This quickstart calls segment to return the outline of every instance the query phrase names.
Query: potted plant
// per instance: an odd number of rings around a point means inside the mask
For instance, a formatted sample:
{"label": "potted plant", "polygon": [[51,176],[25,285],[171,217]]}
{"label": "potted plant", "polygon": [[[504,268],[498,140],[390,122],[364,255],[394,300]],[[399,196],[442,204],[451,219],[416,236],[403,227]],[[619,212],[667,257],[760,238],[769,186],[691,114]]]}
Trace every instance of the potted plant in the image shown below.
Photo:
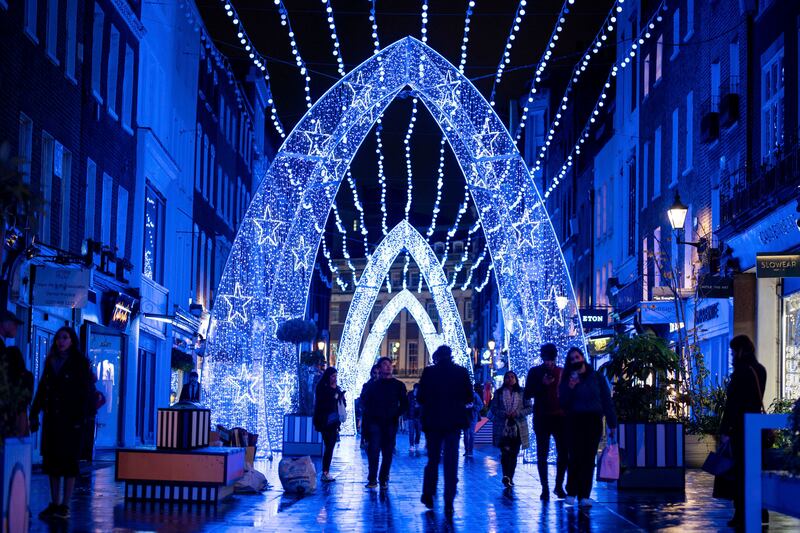
{"label": "potted plant", "polygon": [[[762,496],[765,508],[796,517],[800,516],[800,508],[797,504],[800,494],[800,398],[793,405],[790,410],[788,430],[779,432],[780,435],[777,440],[775,453],[770,456],[771,469],[762,473]],[[786,411],[786,407],[792,400],[781,400],[780,403],[771,405],[770,411],[777,412]]]}
{"label": "potted plant", "polygon": [[622,468],[618,486],[622,489],[670,489],[683,490],[685,471],[683,452],[684,448],[684,425],[679,419],[683,400],[677,392],[681,369],[678,355],[663,340],[652,334],[644,334],[632,337],[617,335],[610,346],[610,359],[599,369],[613,384],[613,399],[619,421],[618,433]]}
{"label": "potted plant", "polygon": [[709,453],[717,449],[718,443],[719,428],[726,399],[726,385],[717,385],[712,387],[691,390],[688,394],[688,400],[691,407],[691,412],[685,421],[685,445],[686,467],[691,468],[701,468]]}

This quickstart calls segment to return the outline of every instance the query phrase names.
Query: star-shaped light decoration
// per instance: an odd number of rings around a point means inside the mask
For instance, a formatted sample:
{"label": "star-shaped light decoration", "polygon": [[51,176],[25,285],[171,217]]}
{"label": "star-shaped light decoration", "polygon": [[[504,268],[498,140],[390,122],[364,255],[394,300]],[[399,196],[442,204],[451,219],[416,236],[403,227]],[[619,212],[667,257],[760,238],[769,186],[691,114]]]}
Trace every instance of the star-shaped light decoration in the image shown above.
{"label": "star-shaped light decoration", "polygon": [[450,71],[447,71],[443,82],[434,85],[434,87],[440,96],[434,100],[435,105],[445,112],[451,114],[459,107],[458,98],[458,91],[462,81],[454,80]]}
{"label": "star-shaped light decoration", "polygon": [[241,319],[242,323],[248,323],[247,308],[253,300],[253,296],[244,296],[242,293],[241,283],[235,282],[233,295],[221,295],[222,299],[227,303],[228,309],[227,322],[234,323],[237,319]]}
{"label": "star-shaped light decoration", "polygon": [[472,135],[475,146],[475,157],[479,159],[492,156],[494,153],[494,149],[493,144],[499,135],[500,131],[491,131],[489,123],[491,118],[487,117],[484,122],[481,133]]}
{"label": "star-shaped light decoration", "polygon": [[311,267],[309,261],[311,254],[315,249],[311,244],[306,242],[305,236],[301,235],[296,247],[292,251],[294,258],[294,270],[297,271],[302,269],[308,271]]}
{"label": "star-shaped light decoration", "polygon": [[371,93],[374,86],[363,83],[363,71],[358,71],[355,82],[345,82],[345,84],[353,93],[350,105],[350,109],[358,113],[362,112],[371,107]]}
{"label": "star-shaped light decoration", "polygon": [[257,388],[259,384],[259,377],[252,372],[243,362],[239,370],[236,374],[230,374],[226,376],[224,380],[233,390],[233,396],[232,400],[235,407],[239,409],[257,402]]}
{"label": "star-shaped light decoration", "polygon": [[471,163],[474,178],[473,182],[473,186],[478,188],[490,190],[496,190],[499,186],[500,181],[497,176],[493,165],[489,162]]}
{"label": "star-shaped light decoration", "polygon": [[564,320],[563,311],[566,306],[564,304],[566,297],[559,295],[556,285],[552,285],[549,294],[548,298],[539,300],[538,303],[546,312],[544,323],[545,327],[549,326],[554,323],[558,324],[560,326],[564,327]]}
{"label": "star-shaped light decoration", "polygon": [[[323,167],[321,172],[323,185],[339,179],[341,167],[345,167],[346,171],[347,162],[344,158],[332,153]],[[341,172],[342,175],[344,172]]]}
{"label": "star-shaped light decoration", "polygon": [[285,222],[274,217],[272,214],[270,206],[268,205],[265,210],[263,218],[259,219],[254,219],[254,223],[257,229],[258,234],[257,239],[259,246],[262,246],[268,242],[275,247],[278,243],[278,231]]}
{"label": "star-shaped light decoration", "polygon": [[512,224],[519,240],[528,246],[532,248],[536,239],[535,234],[541,224],[541,221],[531,219],[533,209],[525,209],[519,222]]}
{"label": "star-shaped light decoration", "polygon": [[285,410],[290,408],[292,403],[292,397],[295,387],[295,379],[290,372],[284,372],[280,379],[276,384],[279,394],[278,401],[278,405]]}
{"label": "star-shaped light decoration", "polygon": [[313,121],[314,123],[313,130],[298,130],[305,135],[309,143],[309,147],[307,155],[312,156],[323,156],[327,150],[327,146],[330,141],[331,135],[322,132],[322,126],[320,118]]}

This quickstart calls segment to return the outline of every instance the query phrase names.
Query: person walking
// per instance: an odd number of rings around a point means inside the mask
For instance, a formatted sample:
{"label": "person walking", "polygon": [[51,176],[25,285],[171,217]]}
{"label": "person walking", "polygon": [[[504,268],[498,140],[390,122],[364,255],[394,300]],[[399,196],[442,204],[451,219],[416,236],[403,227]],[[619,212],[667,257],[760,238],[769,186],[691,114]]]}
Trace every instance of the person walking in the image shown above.
{"label": "person walking", "polygon": [[191,401],[189,402],[199,403],[201,399],[201,387],[198,381],[199,377],[198,373],[196,371],[192,371],[189,376],[189,381],[183,385],[179,397],[179,401]]}
{"label": "person walking", "polygon": [[477,390],[481,387],[477,384],[472,392],[473,396],[472,405],[470,413],[470,424],[464,431],[464,437],[465,457],[473,457],[475,431],[476,425],[480,418],[480,414],[484,406],[483,400]]}
{"label": "person walking", "polygon": [[328,367],[323,373],[316,386],[313,419],[314,427],[321,433],[324,447],[321,482],[332,482],[336,479],[330,475],[330,467],[334,449],[338,438],[341,422],[346,418],[346,404],[345,391],[338,387],[337,380],[337,371],[335,367]]}
{"label": "person walking", "polygon": [[444,481],[444,508],[446,514],[452,515],[457,486],[458,449],[461,430],[467,427],[471,418],[471,405],[473,397],[472,387],[467,369],[453,363],[451,348],[443,344],[432,353],[434,365],[426,367],[423,371],[420,381],[418,400],[422,407],[422,428],[425,433],[428,460],[424,472],[421,502],[429,509],[433,508],[433,498],[437,491],[439,463],[443,459]]}
{"label": "person walking", "polygon": [[564,432],[564,412],[558,399],[558,387],[561,380],[562,368],[556,365],[557,347],[550,342],[541,346],[541,354],[542,364],[531,368],[527,375],[524,393],[525,401],[533,399],[533,425],[536,441],[538,472],[542,489],[540,500],[549,500],[548,463],[551,435],[555,441],[557,456],[555,487],[553,491],[559,498],[567,497],[563,487],[568,459],[568,454]]}
{"label": "person walking", "polygon": [[408,410],[404,416],[407,428],[409,441],[409,453],[417,452],[419,446],[421,434],[421,405],[418,400],[419,383],[415,383],[412,388],[412,391],[408,393]]}
{"label": "person walking", "polygon": [[496,390],[490,405],[489,416],[493,423],[493,445],[501,450],[502,481],[505,487],[509,488],[514,486],[513,480],[520,449],[529,447],[529,429],[527,421],[527,416],[532,410],[525,402],[522,388],[520,387],[517,376],[513,371],[507,371],[503,377],[503,385]]}
{"label": "person walking", "polygon": [[[753,342],[745,334],[732,338],[729,344],[733,359],[733,369],[727,389],[726,402],[720,425],[721,443],[730,442],[734,460],[733,473],[735,481],[733,496],[734,514],[727,526],[741,528],[744,524],[744,498],[745,494],[744,473],[744,456],[745,452],[744,431],[744,421],[745,413],[759,413],[763,408],[763,396],[767,378],[766,368],[757,361]],[[769,522],[769,517],[767,509],[762,509],[762,522]]]}
{"label": "person walking", "polygon": [[6,345],[5,339],[16,339],[18,326],[23,323],[15,314],[7,310],[1,310],[0,315],[0,372],[7,388],[8,396],[14,400],[0,408],[0,438],[7,437],[26,437],[29,432],[28,410],[33,394],[33,374],[27,370],[23,356],[18,347]]}
{"label": "person walking", "polygon": [[568,461],[567,504],[573,505],[577,497],[580,507],[591,507],[593,502],[590,496],[596,457],[603,430],[603,417],[605,416],[609,434],[612,435],[617,426],[616,414],[611,399],[609,386],[605,378],[596,372],[587,364],[582,351],[574,346],[568,351],[566,369],[559,388],[559,398],[562,406],[566,412],[566,428],[569,457]]}
{"label": "person walking", "polygon": [[[372,489],[377,488],[379,480],[381,490],[386,490],[388,486],[390,469],[395,446],[399,416],[408,409],[408,401],[406,389],[402,382],[392,377],[393,366],[391,359],[382,356],[378,361],[378,379],[363,390],[364,418],[368,441],[368,481],[365,488]],[[380,472],[377,471],[380,457]]]}
{"label": "person walking", "polygon": [[376,364],[371,368],[370,375],[370,380],[363,384],[360,395],[355,402],[357,422],[357,428],[360,433],[360,447],[363,451],[367,449],[368,445],[366,428],[364,426],[364,401],[365,393],[369,385],[375,382],[378,378],[378,364]]}
{"label": "person walking", "polygon": [[[43,413],[41,451],[44,473],[49,475],[51,503],[38,516],[43,519],[56,518],[67,519],[70,515],[69,505],[76,478],[79,474],[79,459],[83,426],[93,410],[94,389],[89,360],[78,350],[78,338],[75,330],[69,327],[62,327],[56,332],[51,349],[44,363],[44,367],[31,410],[31,430],[35,432],[39,427],[39,413]],[[61,479],[63,479],[63,499],[60,493]]]}

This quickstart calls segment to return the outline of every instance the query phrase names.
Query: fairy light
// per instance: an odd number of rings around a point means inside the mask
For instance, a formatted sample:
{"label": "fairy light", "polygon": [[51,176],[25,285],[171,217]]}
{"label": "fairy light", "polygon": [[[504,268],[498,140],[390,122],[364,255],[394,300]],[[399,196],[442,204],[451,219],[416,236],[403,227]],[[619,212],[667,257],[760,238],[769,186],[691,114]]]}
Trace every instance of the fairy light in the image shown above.
{"label": "fairy light", "polygon": [[428,13],[428,0],[423,0],[422,2],[421,25],[422,23],[421,32],[421,39],[423,43],[427,43],[428,38],[427,35]]}
{"label": "fairy light", "polygon": [[504,50],[497,68],[496,73],[491,92],[490,101],[490,106],[495,107],[495,101],[496,87],[500,84],[505,68],[510,62],[510,57],[513,44],[516,38],[516,34],[519,30],[523,19],[526,13],[527,0],[520,0],[515,13],[511,29],[505,45]]}
{"label": "fairy light", "polygon": [[654,34],[650,33],[655,29],[655,23],[664,20],[661,14],[666,2],[662,0],[658,7],[645,26],[643,31],[639,34],[638,38],[633,40],[623,59],[615,64],[610,71],[588,120],[566,159],[550,185],[543,195],[546,200],[558,186],[574,163],[577,157],[581,152],[581,148],[589,138],[590,132],[598,117],[608,97],[608,92],[620,71],[628,66],[636,56],[639,49]]}
{"label": "fairy light", "polygon": [[458,67],[459,71],[464,75],[467,58],[467,54],[471,19],[475,5],[475,0],[468,0],[466,10],[466,14],[462,39],[460,50],[460,59]]}
{"label": "fairy light", "polygon": [[455,236],[462,217],[467,210],[469,202],[469,185],[465,183],[464,192],[464,199],[458,211],[452,227],[447,233],[445,244],[445,249],[441,264],[444,267],[446,263],[449,253],[450,240]]}
{"label": "fairy light", "polygon": [[369,20],[371,23],[371,27],[372,31],[371,36],[373,40],[373,53],[376,54],[380,53],[381,47],[378,32],[377,20],[376,15],[376,7],[375,9],[376,0],[371,0],[371,6],[369,14]]}
{"label": "fairy light", "polygon": [[342,236],[342,254],[345,259],[347,265],[351,272],[353,284],[357,284],[357,276],[356,269],[351,259],[347,245],[347,232],[341,219],[338,207],[336,202],[333,201],[332,208],[335,218],[335,224],[339,232]]}
{"label": "fairy light", "polygon": [[480,293],[482,292],[489,282],[494,266],[492,263],[489,263],[487,269],[483,282],[479,285],[474,288],[475,292]]}
{"label": "fairy light", "polygon": [[323,256],[326,258],[328,265],[330,271],[337,284],[343,292],[347,291],[347,283],[342,280],[338,268],[332,259],[331,254],[327,246],[326,239],[326,233],[322,232],[321,243],[323,251]]}
{"label": "fairy light", "polygon": [[486,258],[488,250],[485,245],[482,252],[471,266],[468,272],[468,275],[464,283],[461,288],[462,292],[468,289],[471,283],[474,273],[476,270]]}
{"label": "fairy light", "polygon": [[359,198],[356,186],[356,182],[352,175],[351,169],[348,168],[346,176],[347,180],[352,192],[354,204],[359,214],[359,233],[362,235],[364,247],[364,255],[368,260],[370,256],[369,247],[368,230],[365,221],[365,217],[363,205]]}
{"label": "fairy light", "polygon": [[542,76],[551,58],[557,42],[567,20],[567,16],[570,12],[569,6],[573,4],[575,0],[566,0],[563,4],[555,25],[544,51],[536,67],[530,83],[531,86],[526,103],[524,104],[521,119],[515,137],[515,143],[518,143],[528,117],[529,108],[530,104],[534,102],[534,96],[538,91],[538,83],[542,81]]}
{"label": "fairy light", "polygon": [[382,118],[379,117],[375,128],[376,150],[378,169],[378,177],[381,193],[380,199],[381,219],[382,233],[385,237],[388,233],[387,219],[388,215],[386,205],[386,177],[384,171],[384,163],[383,146],[381,133],[383,128],[382,123]]}
{"label": "fairy light", "polygon": [[312,105],[312,101],[310,93],[310,83],[311,79],[305,63],[300,54],[293,29],[289,17],[288,10],[286,9],[282,0],[274,0],[275,5],[278,6],[278,10],[280,17],[280,24],[288,28],[288,35],[290,39],[290,47],[301,76],[303,76],[305,88],[304,87],[306,104],[307,108],[311,109]]}
{"label": "fairy light", "polygon": [[342,57],[340,42],[337,34],[334,20],[333,11],[330,0],[322,0],[322,3],[326,4],[326,14],[328,26],[331,32],[330,36],[333,43],[333,47],[332,54],[337,62],[337,69],[340,76],[344,77],[346,74]]}
{"label": "fairy light", "polygon": [[438,215],[440,211],[440,204],[442,195],[444,180],[445,153],[446,141],[446,137],[442,136],[440,143],[439,158],[439,162],[437,170],[437,191],[434,206],[432,212],[432,220],[430,226],[426,232],[426,236],[428,240],[433,236],[435,229]]}

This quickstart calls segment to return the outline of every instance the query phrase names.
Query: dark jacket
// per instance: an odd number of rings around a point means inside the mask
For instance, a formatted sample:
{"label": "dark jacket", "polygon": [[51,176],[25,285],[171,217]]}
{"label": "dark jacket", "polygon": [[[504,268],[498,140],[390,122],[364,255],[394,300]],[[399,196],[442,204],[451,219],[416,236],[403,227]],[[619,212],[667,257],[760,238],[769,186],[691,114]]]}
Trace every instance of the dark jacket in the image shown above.
{"label": "dark jacket", "polygon": [[[334,389],[328,386],[323,386],[316,389],[313,417],[313,423],[316,429],[321,432],[327,429],[331,429],[331,424],[328,423],[330,415],[335,413],[338,414],[338,409],[340,400],[346,407],[345,391],[338,387]],[[334,425],[338,428],[342,421],[337,421]]]}
{"label": "dark jacket", "polygon": [[495,392],[489,408],[488,416],[492,421],[493,445],[499,448],[503,446],[505,426],[512,423],[516,423],[518,433],[520,440],[520,445],[522,449],[527,449],[530,444],[530,431],[527,420],[527,416],[532,412],[529,402],[525,401],[522,390],[511,392],[520,397],[520,409],[517,413],[516,417],[512,419],[508,417],[503,399],[503,386]]}
{"label": "dark jacket", "polygon": [[[563,368],[556,366],[548,368],[543,364],[530,369],[527,375],[524,393],[525,400],[533,399],[534,403],[534,415],[564,416],[564,412],[559,400],[558,391],[558,387],[561,379]],[[543,384],[543,379],[546,374],[550,374],[554,380],[549,386]]]}
{"label": "dark jacket", "polygon": [[201,386],[199,382],[196,383],[194,394],[190,394],[192,383],[188,382],[183,385],[180,394],[179,401],[184,401],[199,402],[201,398]]}
{"label": "dark jacket", "polygon": [[468,428],[472,419],[471,408],[466,407],[473,402],[473,391],[467,370],[451,361],[440,361],[437,365],[425,367],[419,381],[418,402],[423,405],[422,420],[422,427],[425,432],[435,432],[446,433]]}
{"label": "dark jacket", "polygon": [[395,378],[378,379],[363,390],[362,395],[362,400],[364,412],[364,422],[368,424],[391,425],[397,425],[399,417],[406,412],[408,405],[407,392],[403,383]]}
{"label": "dark jacket", "polygon": [[580,414],[593,413],[605,415],[608,426],[612,428],[617,428],[617,420],[615,410],[611,398],[609,386],[605,378],[587,365],[584,373],[579,375],[580,379],[577,385],[571,390],[568,384],[570,376],[564,371],[559,388],[559,400],[567,414]]}
{"label": "dark jacket", "polygon": [[418,400],[418,392],[416,395],[413,390],[408,393],[408,409],[405,415],[405,420],[419,420],[421,417],[422,407]]}
{"label": "dark jacket", "polygon": [[0,372],[4,372],[7,385],[16,401],[0,408],[0,436],[17,436],[21,437],[27,435],[28,429],[27,411],[32,399],[34,381],[33,374],[27,370],[22,353],[16,346],[6,346],[5,342],[0,337]]}
{"label": "dark jacket", "polygon": [[766,368],[757,362],[749,364],[735,365],[727,389],[727,398],[720,426],[720,433],[726,435],[732,435],[739,436],[744,434],[744,413],[761,413],[762,401],[767,377]]}

